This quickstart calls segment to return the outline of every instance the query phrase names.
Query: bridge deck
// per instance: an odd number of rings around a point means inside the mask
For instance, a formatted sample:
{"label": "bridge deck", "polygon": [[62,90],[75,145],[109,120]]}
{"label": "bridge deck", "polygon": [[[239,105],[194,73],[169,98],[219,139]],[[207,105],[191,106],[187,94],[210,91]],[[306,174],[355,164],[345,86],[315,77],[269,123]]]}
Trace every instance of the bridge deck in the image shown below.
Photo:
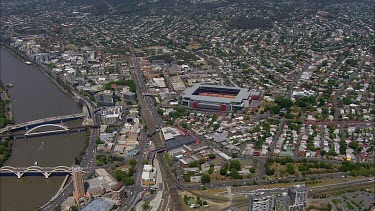
{"label": "bridge deck", "polygon": [[6,132],[6,131],[10,131],[22,128],[27,127],[32,125],[41,124],[53,121],[64,120],[77,118],[84,117],[88,114],[84,113],[81,113],[79,114],[75,114],[60,116],[45,118],[31,121],[14,125],[11,125],[4,128],[0,129],[0,134]]}
{"label": "bridge deck", "polygon": [[[47,179],[50,175],[55,174],[62,174],[60,173],[68,174],[72,174],[72,167],[63,166],[49,167],[32,166],[28,167],[20,167],[4,166],[0,168],[0,176],[5,176],[14,175],[20,178],[25,174],[33,176],[38,175],[44,175]],[[84,172],[90,172],[93,168],[83,167],[82,170]]]}

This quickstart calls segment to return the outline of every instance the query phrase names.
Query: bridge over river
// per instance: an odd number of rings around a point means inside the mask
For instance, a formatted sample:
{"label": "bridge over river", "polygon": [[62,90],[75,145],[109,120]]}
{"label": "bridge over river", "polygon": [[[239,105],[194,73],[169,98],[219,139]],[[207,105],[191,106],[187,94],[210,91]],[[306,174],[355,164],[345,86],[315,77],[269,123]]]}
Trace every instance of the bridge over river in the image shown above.
{"label": "bridge over river", "polygon": [[[4,166],[0,168],[0,176],[17,176],[17,178],[21,178],[23,176],[45,176],[45,178],[49,178],[52,175],[56,175],[60,176],[70,174],[72,174],[72,171],[73,167],[62,166],[50,167],[31,166],[29,167],[20,167]],[[83,167],[81,168],[83,172],[88,172],[92,171],[92,168],[87,167]]]}
{"label": "bridge over river", "polygon": [[71,120],[81,118],[87,116],[87,114],[85,113],[78,113],[80,114],[75,114],[60,116],[51,117],[47,118],[40,119],[22,123],[13,125],[10,125],[4,128],[0,129],[0,134],[4,134],[3,133],[12,131],[24,128],[27,128],[33,126],[49,123],[56,122],[56,121]]}

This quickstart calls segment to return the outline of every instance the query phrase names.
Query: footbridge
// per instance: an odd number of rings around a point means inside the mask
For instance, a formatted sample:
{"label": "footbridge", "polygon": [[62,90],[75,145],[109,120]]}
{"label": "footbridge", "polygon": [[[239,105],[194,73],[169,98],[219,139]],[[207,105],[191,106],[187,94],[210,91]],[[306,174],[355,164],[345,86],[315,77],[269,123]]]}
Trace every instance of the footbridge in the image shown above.
{"label": "footbridge", "polygon": [[0,134],[5,133],[3,132],[8,132],[24,128],[26,128],[27,131],[28,129],[28,127],[44,124],[51,123],[58,121],[69,120],[80,118],[87,116],[87,114],[85,113],[78,113],[80,114],[75,114],[60,116],[51,117],[42,119],[35,120],[23,123],[12,125],[10,125],[4,128],[0,129]]}
{"label": "footbridge", "polygon": [[45,124],[43,125],[39,125],[25,131],[9,132],[4,134],[0,134],[0,140],[3,138],[10,138],[14,140],[21,139],[38,136],[43,136],[61,134],[70,134],[70,133],[86,131],[89,128],[97,128],[100,126],[98,125],[85,125],[79,126],[69,127],[63,124]]}
{"label": "footbridge", "polygon": [[[25,135],[26,137],[29,136],[38,135],[54,133],[67,132],[69,131],[69,128],[67,126],[58,124],[43,124],[45,125],[40,125],[35,127],[31,129],[26,131]],[[41,131],[34,132],[34,131],[44,127],[53,128],[58,128],[57,130],[53,130]]]}
{"label": "footbridge", "polygon": [[[72,172],[72,168],[74,167],[61,166],[51,167],[29,166],[31,167],[20,167],[4,166],[0,168],[0,176],[16,176],[20,179],[23,176],[43,176],[46,178],[48,178],[53,175],[58,176],[64,176],[70,174],[71,176]],[[93,168],[83,167],[82,170],[84,172],[91,172]]]}

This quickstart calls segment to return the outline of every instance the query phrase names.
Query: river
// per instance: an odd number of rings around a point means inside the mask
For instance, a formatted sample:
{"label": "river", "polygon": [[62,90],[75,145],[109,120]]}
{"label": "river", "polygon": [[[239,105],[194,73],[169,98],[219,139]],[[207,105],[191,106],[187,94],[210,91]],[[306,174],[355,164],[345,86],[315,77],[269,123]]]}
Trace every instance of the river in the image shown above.
{"label": "river", "polygon": [[[76,102],[67,94],[63,92],[41,72],[34,66],[26,64],[8,51],[7,49],[1,47],[1,79],[5,85],[7,83],[12,83],[13,87],[9,89],[8,93],[13,100],[12,107],[15,123],[19,123],[42,118],[81,112]],[[74,159],[84,149],[85,133],[82,133],[77,133],[38,137],[34,138],[16,140],[13,144],[11,157],[6,161],[5,165],[12,166],[28,166],[33,165],[36,160],[39,166],[56,166],[61,165],[72,166]],[[23,177],[19,179],[16,177],[0,177],[0,211],[29,210],[35,210],[45,203],[49,201],[59,188],[64,178],[56,176],[48,179],[41,177]],[[76,120],[68,124],[80,124],[80,120]]]}

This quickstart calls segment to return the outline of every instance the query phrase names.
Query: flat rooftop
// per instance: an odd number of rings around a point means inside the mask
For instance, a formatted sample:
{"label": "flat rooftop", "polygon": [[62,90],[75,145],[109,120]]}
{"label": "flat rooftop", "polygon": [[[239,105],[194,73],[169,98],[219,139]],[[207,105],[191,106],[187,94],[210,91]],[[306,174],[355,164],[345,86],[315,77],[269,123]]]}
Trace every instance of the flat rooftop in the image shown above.
{"label": "flat rooftop", "polygon": [[181,136],[177,136],[172,139],[165,142],[166,143],[166,147],[168,151],[181,147],[184,145],[188,145],[192,144],[196,142],[196,140],[193,136],[189,135],[185,136],[179,135]]}
{"label": "flat rooftop", "polygon": [[174,137],[179,136],[181,135],[180,131],[178,129],[171,127],[166,127],[162,128],[162,131],[165,141],[167,141],[174,138]]}
{"label": "flat rooftop", "polygon": [[84,208],[83,207],[82,211],[94,211],[92,210],[99,211],[104,211],[111,210],[111,209],[115,203],[113,200],[111,200],[104,198],[99,198],[95,199],[91,202]]}

